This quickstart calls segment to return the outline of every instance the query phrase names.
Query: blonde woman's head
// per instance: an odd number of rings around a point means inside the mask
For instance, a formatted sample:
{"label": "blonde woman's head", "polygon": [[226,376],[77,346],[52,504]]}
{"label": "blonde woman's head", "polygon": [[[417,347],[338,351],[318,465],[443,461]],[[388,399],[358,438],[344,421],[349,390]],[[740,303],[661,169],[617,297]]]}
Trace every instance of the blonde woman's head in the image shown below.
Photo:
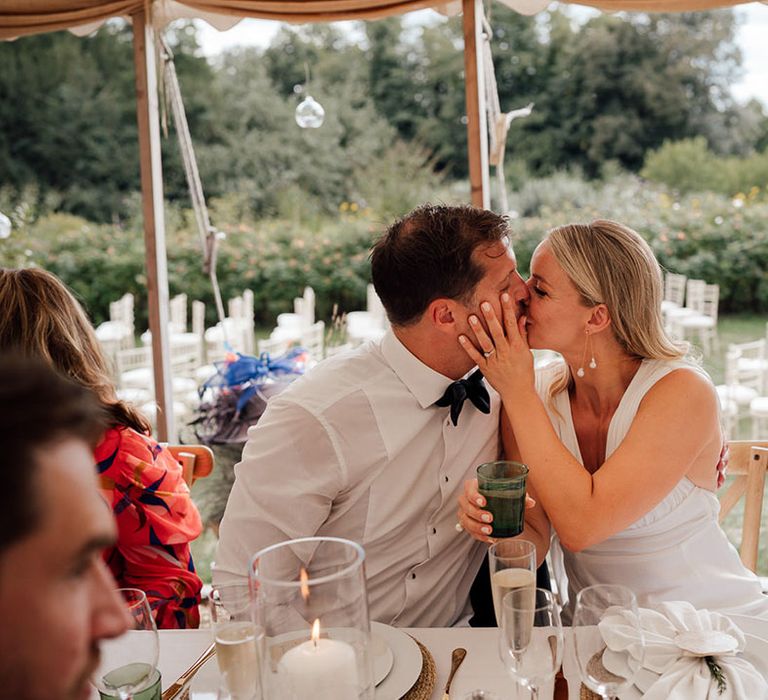
{"label": "blonde woman's head", "polygon": [[685,356],[686,348],[670,340],[664,331],[661,313],[663,290],[661,270],[647,242],[631,228],[610,220],[596,220],[588,224],[569,224],[551,229],[546,239],[557,261],[575,286],[585,307],[605,304],[610,316],[613,335],[628,356],[639,359],[677,359]]}

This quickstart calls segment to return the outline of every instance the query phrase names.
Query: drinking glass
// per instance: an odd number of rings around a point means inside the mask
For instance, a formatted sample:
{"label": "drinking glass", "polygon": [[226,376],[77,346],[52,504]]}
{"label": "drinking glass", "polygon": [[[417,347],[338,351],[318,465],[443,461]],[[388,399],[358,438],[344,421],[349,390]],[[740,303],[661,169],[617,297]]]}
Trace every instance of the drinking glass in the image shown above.
{"label": "drinking glass", "polygon": [[159,645],[157,628],[145,593],[140,589],[124,588],[118,590],[126,605],[130,619],[129,627],[126,632],[118,637],[101,641],[100,646],[101,656],[99,665],[92,678],[92,682],[101,692],[113,694],[121,700],[132,700],[134,694],[143,690],[155,681],[155,671],[158,659]]}
{"label": "drinking glass", "polygon": [[503,597],[499,650],[502,661],[509,672],[517,682],[530,690],[532,700],[538,700],[540,687],[555,676],[562,663],[564,636],[558,606],[551,591],[538,588],[532,590],[526,587],[513,589]]}
{"label": "drinking glass", "polygon": [[211,593],[211,613],[218,666],[223,679],[223,684],[232,700],[254,700],[260,696],[260,674],[259,647],[262,635],[253,620],[250,590],[247,582],[214,584]]}
{"label": "drinking glass", "polygon": [[[607,647],[597,625],[606,613],[616,608],[633,611],[632,619],[624,619],[625,625],[637,624],[637,600],[635,594],[625,586],[609,584],[599,584],[582,589],[577,595],[572,626],[573,630],[576,655],[582,680],[587,687],[599,694],[606,700],[616,699],[621,693],[632,686],[637,671],[631,670],[628,664],[621,664],[627,668],[619,675],[607,670],[603,663],[603,655]],[[615,664],[611,664],[613,671],[617,671]]]}
{"label": "drinking glass", "polygon": [[477,469],[478,491],[486,498],[486,509],[493,514],[492,536],[496,538],[504,538],[518,536],[523,530],[524,524],[526,485],[528,470],[527,466],[519,462],[501,460],[481,464]]}
{"label": "drinking glass", "polygon": [[521,539],[506,539],[495,543],[490,547],[488,552],[492,594],[497,623],[501,625],[501,601],[506,593],[514,589],[525,588],[529,589],[532,596],[536,585],[536,547],[532,542]]}

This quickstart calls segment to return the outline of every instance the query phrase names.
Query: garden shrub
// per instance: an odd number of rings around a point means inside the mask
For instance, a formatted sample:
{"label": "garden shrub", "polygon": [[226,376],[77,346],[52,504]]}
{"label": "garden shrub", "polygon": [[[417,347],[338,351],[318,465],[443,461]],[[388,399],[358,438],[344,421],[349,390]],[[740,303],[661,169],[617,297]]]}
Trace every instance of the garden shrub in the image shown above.
{"label": "garden shrub", "polygon": [[[588,183],[575,176],[560,174],[555,177],[528,181],[516,201],[526,200],[535,214],[512,218],[513,240],[521,272],[527,272],[533,250],[548,229],[567,222],[609,217],[633,227],[648,240],[664,268],[721,285],[721,312],[768,313],[768,203],[755,192],[734,198],[711,193],[680,196],[633,176],[621,175],[606,181]],[[369,248],[390,219],[356,201],[340,202],[338,216],[325,219],[312,209],[305,220],[298,216],[253,221],[246,202],[239,196],[231,195],[211,202],[212,217],[227,237],[220,242],[218,274],[224,300],[239,294],[246,288],[254,291],[256,323],[271,326],[278,313],[292,310],[292,301],[307,284],[316,290],[318,317],[329,321],[335,304],[341,312],[365,308],[365,288],[370,279]],[[108,318],[108,303],[128,291],[136,294],[137,331],[147,328],[146,279],[143,236],[139,218],[116,225],[93,224],[72,215],[52,214],[34,219],[15,214],[13,235],[0,242],[0,261],[7,266],[39,265],[57,273],[81,297],[96,324]],[[209,279],[202,271],[202,256],[191,213],[172,206],[166,211],[170,295],[183,292],[206,303],[208,324],[215,323],[215,311]],[[380,200],[394,207],[402,206],[405,194],[395,188]],[[432,199],[454,201],[457,193],[445,185]]]}

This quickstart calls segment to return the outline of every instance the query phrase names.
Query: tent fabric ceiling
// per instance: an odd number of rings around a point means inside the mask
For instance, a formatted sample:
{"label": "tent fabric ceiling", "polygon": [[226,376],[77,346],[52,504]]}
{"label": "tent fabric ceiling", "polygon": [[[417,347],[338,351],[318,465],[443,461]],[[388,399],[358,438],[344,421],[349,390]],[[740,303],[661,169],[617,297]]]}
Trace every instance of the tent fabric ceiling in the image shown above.
{"label": "tent fabric ceiling", "polygon": [[[299,23],[359,19],[373,19],[430,7],[444,11],[455,9],[459,3],[448,0],[177,0],[171,3],[164,0],[154,0],[154,4],[179,7],[185,10],[177,16],[190,16],[190,10],[197,16],[218,15],[267,19]],[[111,17],[130,15],[150,4],[150,0],[1,0],[0,5],[0,39],[10,39],[25,35],[67,29],[85,25],[96,25]],[[622,11],[673,12],[708,9],[745,4],[744,0],[582,0],[578,3],[610,12]],[[532,14],[542,10],[549,4],[549,0],[501,0],[507,5],[524,14]],[[161,13],[168,19],[173,18],[174,12]]]}

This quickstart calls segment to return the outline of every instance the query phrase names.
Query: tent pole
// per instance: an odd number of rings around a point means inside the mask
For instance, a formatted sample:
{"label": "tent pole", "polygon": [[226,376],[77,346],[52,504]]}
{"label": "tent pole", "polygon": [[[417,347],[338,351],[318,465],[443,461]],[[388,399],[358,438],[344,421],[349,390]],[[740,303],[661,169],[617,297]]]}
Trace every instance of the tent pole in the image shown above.
{"label": "tent pole", "polygon": [[468,151],[471,194],[471,203],[477,207],[490,208],[490,200],[487,123],[485,106],[486,102],[484,78],[482,67],[482,19],[483,11],[482,0],[462,0],[464,45],[465,86],[468,140]]}
{"label": "tent pole", "polygon": [[175,441],[171,380],[168,323],[169,298],[163,200],[163,192],[154,29],[145,9],[146,5],[132,16],[137,109],[144,233],[149,311],[149,325],[151,333],[155,391],[157,407],[157,439],[161,442]]}

